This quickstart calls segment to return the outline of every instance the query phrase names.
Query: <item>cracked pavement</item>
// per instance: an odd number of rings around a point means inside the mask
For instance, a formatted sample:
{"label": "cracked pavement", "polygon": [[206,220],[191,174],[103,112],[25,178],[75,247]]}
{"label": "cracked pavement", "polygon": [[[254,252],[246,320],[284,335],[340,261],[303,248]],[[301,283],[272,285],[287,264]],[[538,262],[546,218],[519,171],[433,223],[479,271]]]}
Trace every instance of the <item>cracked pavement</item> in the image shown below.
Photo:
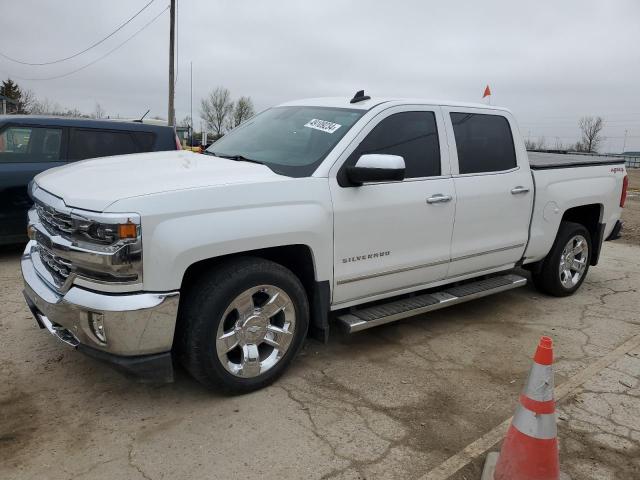
{"label": "cracked pavement", "polygon": [[[327,346],[309,340],[292,368],[273,386],[245,396],[226,397],[205,390],[182,371],[172,385],[144,385],[131,382],[106,366],[65,347],[37,327],[22,299],[18,249],[0,251],[0,471],[1,479],[111,479],[236,478],[256,475],[265,479],[298,478],[321,479],[417,479],[512,415],[540,335],[551,335],[555,342],[557,386],[640,332],[640,246],[606,243],[599,266],[591,269],[586,282],[576,295],[561,299],[545,297],[529,286],[352,335],[333,332]],[[558,405],[562,469],[574,480],[640,478],[640,348],[608,366]],[[481,458],[451,477],[457,480],[480,478]]]}
{"label": "cracked pavement", "polygon": [[559,433],[561,440],[561,454],[565,459],[564,463],[565,471],[573,478],[589,478],[606,480],[640,478],[640,347],[628,353],[588,381],[570,398],[559,407]]}

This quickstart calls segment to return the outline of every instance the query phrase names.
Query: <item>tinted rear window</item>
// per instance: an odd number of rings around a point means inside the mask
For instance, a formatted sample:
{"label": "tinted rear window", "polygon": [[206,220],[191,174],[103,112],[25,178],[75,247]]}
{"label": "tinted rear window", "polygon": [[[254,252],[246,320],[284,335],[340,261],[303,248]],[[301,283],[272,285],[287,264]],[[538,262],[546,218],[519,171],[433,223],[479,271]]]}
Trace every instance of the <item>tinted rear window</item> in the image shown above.
{"label": "tinted rear window", "polygon": [[153,151],[154,147],[155,139],[155,134],[148,132],[135,132],[134,134],[138,143],[142,152],[147,152]]}
{"label": "tinted rear window", "polygon": [[93,129],[72,129],[69,150],[69,159],[74,160],[135,153],[141,150],[137,146],[131,133],[127,132],[108,131],[104,131]]}
{"label": "tinted rear window", "polygon": [[502,171],[512,169],[517,165],[512,133],[508,121],[505,117],[497,115],[462,113],[450,113],[453,126],[458,154],[459,172],[461,174]]}

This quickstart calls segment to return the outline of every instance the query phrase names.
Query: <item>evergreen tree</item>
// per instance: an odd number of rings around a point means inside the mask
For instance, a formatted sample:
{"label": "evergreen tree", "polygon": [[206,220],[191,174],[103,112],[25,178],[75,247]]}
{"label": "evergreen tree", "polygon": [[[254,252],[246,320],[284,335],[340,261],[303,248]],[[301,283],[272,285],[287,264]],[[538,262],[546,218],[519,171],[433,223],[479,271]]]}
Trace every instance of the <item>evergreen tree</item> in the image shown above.
{"label": "evergreen tree", "polygon": [[9,77],[6,81],[2,81],[2,85],[0,87],[0,95],[7,97],[14,100],[19,101],[22,95],[22,93],[18,85],[12,80]]}
{"label": "evergreen tree", "polygon": [[0,89],[0,94],[16,102],[16,109],[15,113],[20,114],[25,114],[29,113],[30,107],[33,102],[33,94],[29,91],[23,91],[16,82],[15,82],[9,78],[1,82]]}

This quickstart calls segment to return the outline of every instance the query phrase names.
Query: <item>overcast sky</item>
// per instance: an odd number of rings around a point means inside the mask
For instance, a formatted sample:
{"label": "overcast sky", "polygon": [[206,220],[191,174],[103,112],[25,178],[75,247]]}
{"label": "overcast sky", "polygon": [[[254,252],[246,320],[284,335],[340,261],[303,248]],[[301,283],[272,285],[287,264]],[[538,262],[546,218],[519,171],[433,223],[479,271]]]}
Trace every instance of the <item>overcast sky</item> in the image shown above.
{"label": "overcast sky", "polygon": [[[604,150],[621,151],[627,129],[626,149],[640,149],[640,0],[495,1],[359,0],[178,0],[178,73],[176,105],[178,120],[190,113],[189,62],[193,61],[193,115],[198,120],[200,98],[217,85],[228,87],[234,96],[250,95],[259,110],[290,99],[323,96],[351,96],[359,88],[374,96],[415,97],[479,102],[486,83],[491,86],[493,104],[510,107],[518,118],[523,136],[544,137],[552,148],[557,140],[567,144],[578,139],[577,119],[583,115],[602,115],[606,122]],[[0,57],[0,78],[12,77],[23,87],[64,106],[91,113],[98,101],[110,116],[139,116],[150,107],[152,115],[167,116],[168,12],[121,48],[87,68],[65,78],[49,80],[25,80],[65,74],[99,58],[133,34],[167,6],[170,0],[156,0],[136,19],[104,43],[72,60],[48,66],[24,66]],[[76,54],[112,31],[151,0],[0,0],[0,53],[28,62],[45,62]]]}

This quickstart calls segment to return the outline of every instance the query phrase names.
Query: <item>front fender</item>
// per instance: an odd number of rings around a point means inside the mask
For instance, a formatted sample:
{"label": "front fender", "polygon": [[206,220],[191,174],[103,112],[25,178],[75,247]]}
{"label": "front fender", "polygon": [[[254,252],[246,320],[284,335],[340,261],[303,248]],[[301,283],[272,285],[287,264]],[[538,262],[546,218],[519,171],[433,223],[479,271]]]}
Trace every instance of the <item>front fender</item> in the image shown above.
{"label": "front fender", "polygon": [[[254,184],[231,185],[146,196],[144,201],[152,206],[145,215],[143,204],[137,211],[142,211],[143,259],[143,282],[145,291],[167,291],[179,288],[187,268],[196,262],[221,256],[277,246],[300,244],[310,247],[314,260],[317,281],[330,280],[332,273],[332,249],[333,225],[331,204],[326,178],[304,178]],[[119,210],[125,205],[118,205]]]}

